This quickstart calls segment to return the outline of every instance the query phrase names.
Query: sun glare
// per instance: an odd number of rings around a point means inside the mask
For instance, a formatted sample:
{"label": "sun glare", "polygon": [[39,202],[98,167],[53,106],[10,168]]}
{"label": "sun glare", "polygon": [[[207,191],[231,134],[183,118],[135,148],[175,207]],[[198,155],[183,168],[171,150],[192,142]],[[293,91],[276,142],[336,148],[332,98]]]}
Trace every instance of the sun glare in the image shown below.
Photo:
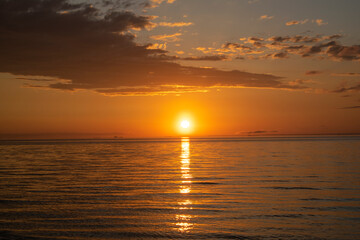
{"label": "sun glare", "polygon": [[180,124],[183,129],[188,129],[190,126],[190,122],[188,120],[184,120],[180,122],[182,123]]}
{"label": "sun glare", "polygon": [[195,126],[194,121],[192,116],[188,114],[181,114],[176,122],[176,131],[182,136],[188,136],[192,134],[194,130]]}

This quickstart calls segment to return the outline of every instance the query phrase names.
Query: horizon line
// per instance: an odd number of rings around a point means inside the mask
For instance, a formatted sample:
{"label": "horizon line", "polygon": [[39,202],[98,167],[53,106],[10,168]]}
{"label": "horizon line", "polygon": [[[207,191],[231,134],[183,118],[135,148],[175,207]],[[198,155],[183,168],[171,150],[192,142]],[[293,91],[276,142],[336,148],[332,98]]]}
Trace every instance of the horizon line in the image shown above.
{"label": "horizon line", "polygon": [[89,138],[81,137],[66,137],[44,138],[40,137],[38,138],[34,137],[30,138],[18,137],[8,137],[2,138],[0,134],[0,141],[51,141],[64,140],[62,141],[69,140],[116,140],[138,140],[142,139],[146,140],[155,139],[180,139],[184,138],[195,139],[205,139],[228,138],[234,138],[257,137],[304,137],[308,136],[309,137],[313,136],[314,137],[319,136],[317,137],[326,136],[360,136],[360,133],[305,133],[301,134],[261,134],[227,135],[221,135],[187,136],[186,135],[182,136],[169,136],[147,137],[124,137],[120,136],[108,137],[87,137]]}

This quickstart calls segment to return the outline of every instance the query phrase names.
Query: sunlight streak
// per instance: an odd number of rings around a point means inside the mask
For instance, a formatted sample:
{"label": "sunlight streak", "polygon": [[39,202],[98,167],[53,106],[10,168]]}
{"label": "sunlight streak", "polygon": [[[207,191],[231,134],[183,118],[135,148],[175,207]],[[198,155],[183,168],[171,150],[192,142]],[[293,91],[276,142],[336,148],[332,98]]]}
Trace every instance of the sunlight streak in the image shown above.
{"label": "sunlight streak", "polygon": [[[180,168],[181,174],[181,180],[182,178],[181,184],[179,188],[181,195],[186,196],[191,192],[192,175],[190,173],[191,168],[190,167],[190,143],[189,138],[183,138],[181,140]],[[187,232],[193,228],[193,223],[190,223],[192,216],[188,214],[183,214],[182,210],[183,211],[192,209],[191,205],[194,203],[189,199],[185,199],[185,200],[178,202],[180,213],[175,216],[176,221],[177,231],[182,233]]]}

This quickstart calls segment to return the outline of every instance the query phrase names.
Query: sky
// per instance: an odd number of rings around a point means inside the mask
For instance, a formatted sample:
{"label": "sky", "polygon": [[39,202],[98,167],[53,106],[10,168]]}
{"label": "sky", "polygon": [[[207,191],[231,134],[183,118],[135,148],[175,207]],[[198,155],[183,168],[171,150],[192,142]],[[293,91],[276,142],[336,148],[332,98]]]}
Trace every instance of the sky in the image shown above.
{"label": "sky", "polygon": [[[194,137],[266,135],[283,134],[360,134],[360,16],[358,12],[360,1],[354,0],[114,0],[0,0],[0,139],[136,137],[167,137],[190,136]],[[190,122],[190,129],[181,129],[181,123],[184,119]]]}

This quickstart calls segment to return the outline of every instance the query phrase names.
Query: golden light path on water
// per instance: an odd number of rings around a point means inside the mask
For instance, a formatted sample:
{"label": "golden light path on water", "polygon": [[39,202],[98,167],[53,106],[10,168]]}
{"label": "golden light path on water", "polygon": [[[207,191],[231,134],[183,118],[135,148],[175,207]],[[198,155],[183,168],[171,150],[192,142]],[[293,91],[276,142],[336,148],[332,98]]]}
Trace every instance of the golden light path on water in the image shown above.
{"label": "golden light path on water", "polygon": [[[181,138],[181,152],[180,159],[181,163],[180,167],[181,173],[181,178],[182,180],[179,189],[180,193],[185,196],[191,192],[191,182],[192,176],[190,172],[190,143],[189,138]],[[180,212],[175,217],[177,222],[176,224],[178,231],[182,232],[186,232],[190,231],[193,227],[191,220],[192,216],[188,214],[182,214],[181,211],[185,211],[191,208],[192,201],[186,198],[185,200],[178,202]]]}

